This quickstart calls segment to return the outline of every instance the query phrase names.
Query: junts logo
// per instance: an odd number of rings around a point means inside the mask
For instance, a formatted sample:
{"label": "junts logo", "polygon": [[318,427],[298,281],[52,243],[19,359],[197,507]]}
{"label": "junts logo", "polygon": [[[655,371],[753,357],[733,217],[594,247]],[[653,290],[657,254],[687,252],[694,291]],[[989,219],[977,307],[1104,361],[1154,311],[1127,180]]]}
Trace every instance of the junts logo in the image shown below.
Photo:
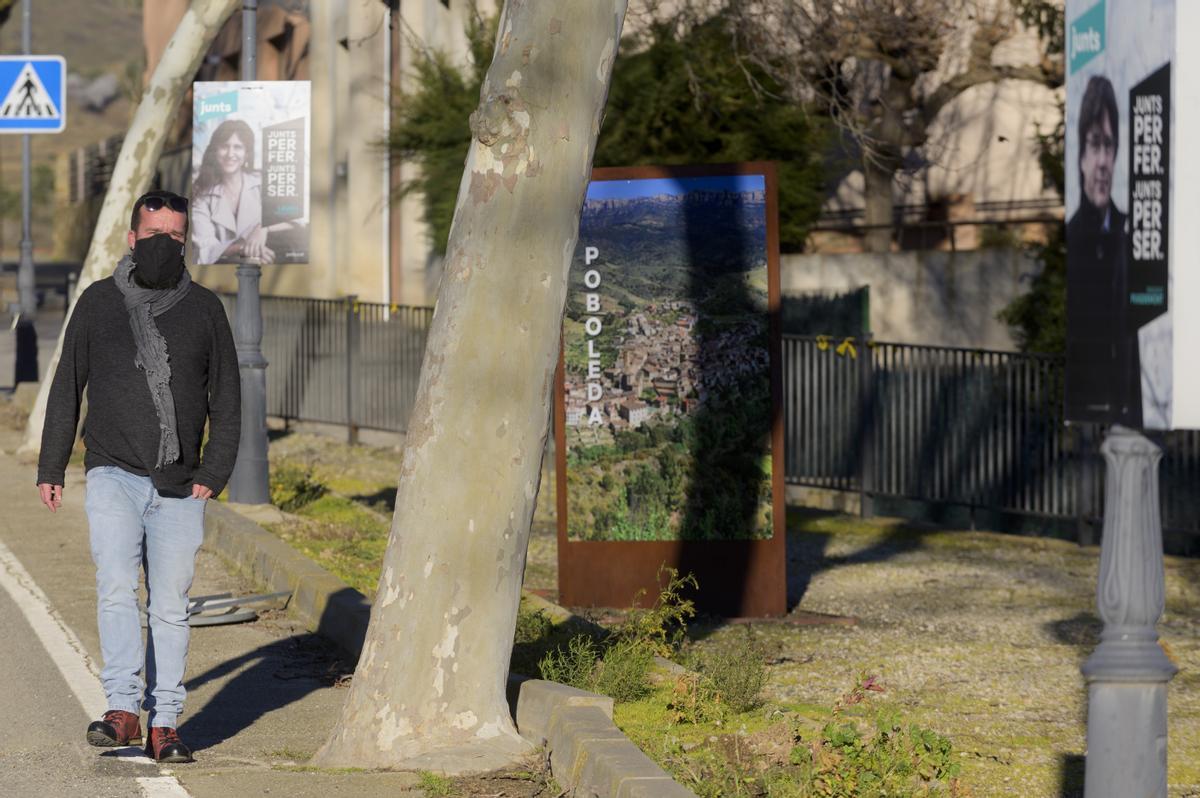
{"label": "junts logo", "polygon": [[1106,0],[1101,0],[1072,22],[1068,31],[1068,46],[1069,70],[1072,75],[1095,57],[1104,51],[1106,36]]}

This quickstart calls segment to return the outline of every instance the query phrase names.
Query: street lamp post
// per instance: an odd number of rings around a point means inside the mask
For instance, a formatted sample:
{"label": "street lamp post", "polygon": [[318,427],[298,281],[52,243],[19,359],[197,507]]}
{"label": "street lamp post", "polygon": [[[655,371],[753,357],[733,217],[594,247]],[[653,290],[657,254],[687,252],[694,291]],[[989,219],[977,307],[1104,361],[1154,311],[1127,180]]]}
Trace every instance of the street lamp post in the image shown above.
{"label": "street lamp post", "polygon": [[[17,279],[19,302],[18,320],[16,326],[16,348],[14,385],[23,382],[37,382],[39,378],[37,339],[35,321],[37,310],[31,224],[32,189],[31,184],[31,136],[25,133],[22,138],[22,232]],[[22,11],[22,50],[27,55],[31,53],[31,0],[23,0]]]}
{"label": "street lamp post", "polygon": [[[268,473],[266,414],[266,369],[268,364],[261,350],[263,327],[260,296],[261,268],[259,264],[242,262],[237,269],[238,287],[234,334],[239,364],[241,388],[241,431],[237,460],[229,484],[229,498],[233,503],[266,504],[270,499]],[[256,22],[257,0],[243,0],[243,37],[241,55],[241,80],[248,81],[256,80]]]}
{"label": "street lamp post", "polygon": [[1166,797],[1167,685],[1177,670],[1159,645],[1155,627],[1164,610],[1165,594],[1158,469],[1163,450],[1137,431],[1114,424],[1101,449],[1107,464],[1104,523],[1097,594],[1098,611],[1105,624],[1100,643],[1082,668],[1089,690],[1085,798]]}

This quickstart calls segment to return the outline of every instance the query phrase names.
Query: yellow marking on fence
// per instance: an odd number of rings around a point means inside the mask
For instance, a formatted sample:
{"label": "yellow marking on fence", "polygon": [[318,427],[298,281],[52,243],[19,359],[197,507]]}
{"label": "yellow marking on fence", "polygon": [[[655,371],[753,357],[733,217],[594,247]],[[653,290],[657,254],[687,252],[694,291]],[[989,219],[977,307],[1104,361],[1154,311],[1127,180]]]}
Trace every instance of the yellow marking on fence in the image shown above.
{"label": "yellow marking on fence", "polygon": [[851,359],[857,359],[857,352],[853,343],[853,339],[848,337],[837,347],[836,352],[839,356],[846,356],[848,352]]}

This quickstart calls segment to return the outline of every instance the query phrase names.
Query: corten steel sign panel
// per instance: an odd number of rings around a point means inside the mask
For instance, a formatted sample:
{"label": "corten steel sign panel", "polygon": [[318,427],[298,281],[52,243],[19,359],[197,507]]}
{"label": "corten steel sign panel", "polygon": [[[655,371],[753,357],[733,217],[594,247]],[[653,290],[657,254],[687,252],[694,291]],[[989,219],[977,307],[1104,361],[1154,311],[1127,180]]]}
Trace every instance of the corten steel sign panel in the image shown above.
{"label": "corten steel sign panel", "polygon": [[588,190],[569,285],[555,408],[559,582],[560,600],[568,605],[621,607],[654,599],[666,566],[698,578],[697,606],[722,615],[767,616],[786,612],[784,487],[776,173],[771,163],[693,167],[596,169]]}
{"label": "corten steel sign panel", "polygon": [[1194,181],[1200,176],[1200,150],[1180,145],[1200,124],[1200,54],[1189,42],[1200,23],[1198,4],[1163,0],[1069,0],[1066,6],[1067,42],[1066,152],[1067,330],[1066,415],[1069,421],[1116,423],[1137,429],[1179,429],[1200,426],[1200,371],[1190,364],[1200,337],[1200,273],[1194,255],[1200,245],[1200,226],[1189,223],[1200,209]]}
{"label": "corten steel sign panel", "polygon": [[309,262],[311,85],[308,81],[194,82],[191,241],[195,264],[234,263],[277,264]]}

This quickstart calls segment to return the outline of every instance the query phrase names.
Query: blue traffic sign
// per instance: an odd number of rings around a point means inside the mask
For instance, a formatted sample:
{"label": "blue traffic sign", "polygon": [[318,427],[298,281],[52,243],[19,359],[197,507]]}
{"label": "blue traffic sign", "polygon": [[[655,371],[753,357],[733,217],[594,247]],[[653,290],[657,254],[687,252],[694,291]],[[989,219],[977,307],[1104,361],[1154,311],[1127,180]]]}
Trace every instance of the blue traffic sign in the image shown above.
{"label": "blue traffic sign", "polygon": [[31,55],[0,56],[0,134],[21,134],[58,133],[64,129],[66,117],[65,91],[66,83],[66,62],[61,56]]}

